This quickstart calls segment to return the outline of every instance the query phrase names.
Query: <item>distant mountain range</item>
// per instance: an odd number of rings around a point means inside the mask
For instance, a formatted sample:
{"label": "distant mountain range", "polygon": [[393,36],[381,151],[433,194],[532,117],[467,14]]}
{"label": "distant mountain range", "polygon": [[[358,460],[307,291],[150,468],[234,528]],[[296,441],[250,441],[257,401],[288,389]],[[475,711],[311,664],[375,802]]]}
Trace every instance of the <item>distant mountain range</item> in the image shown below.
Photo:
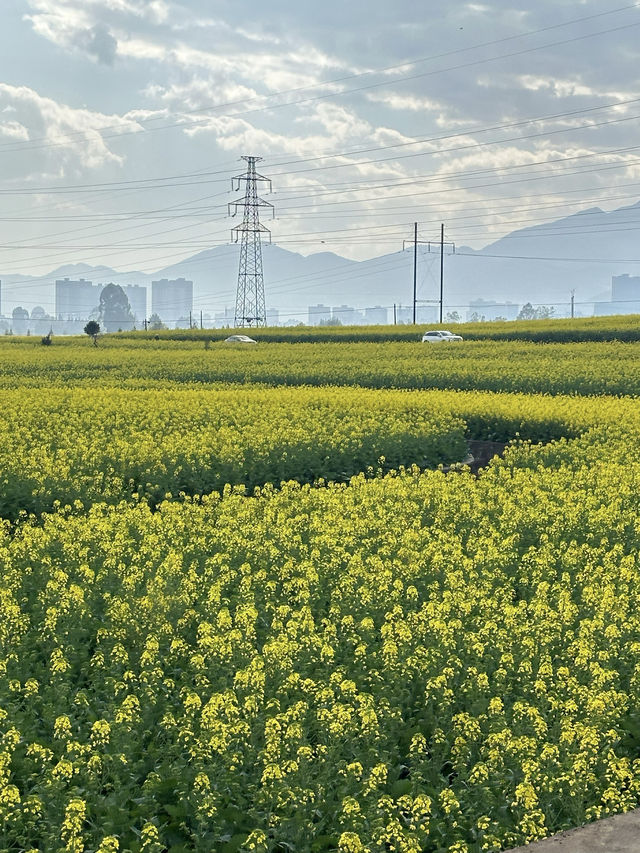
{"label": "distant mountain range", "polygon": [[[517,230],[477,251],[463,245],[447,246],[444,267],[445,311],[457,310],[464,317],[475,300],[556,305],[556,314],[566,313],[573,289],[578,313],[591,314],[594,302],[609,300],[612,275],[640,274],[640,202],[609,212],[594,207],[555,221]],[[273,245],[263,247],[265,285],[268,307],[279,309],[282,319],[306,318],[308,306],[320,303],[330,306],[351,305],[357,308],[411,304],[413,283],[413,252],[410,248],[358,262],[327,252],[304,256]],[[146,285],[159,278],[186,278],[194,281],[194,312],[202,310],[211,315],[234,305],[239,248],[236,244],[211,248],[150,274],[82,264],[65,264],[44,276],[2,275],[2,313],[7,316],[17,304],[30,310],[40,304],[49,314],[54,312],[54,280],[83,277],[97,283],[110,282]],[[439,245],[430,246],[420,245],[418,268],[418,299],[435,303],[439,294]]]}

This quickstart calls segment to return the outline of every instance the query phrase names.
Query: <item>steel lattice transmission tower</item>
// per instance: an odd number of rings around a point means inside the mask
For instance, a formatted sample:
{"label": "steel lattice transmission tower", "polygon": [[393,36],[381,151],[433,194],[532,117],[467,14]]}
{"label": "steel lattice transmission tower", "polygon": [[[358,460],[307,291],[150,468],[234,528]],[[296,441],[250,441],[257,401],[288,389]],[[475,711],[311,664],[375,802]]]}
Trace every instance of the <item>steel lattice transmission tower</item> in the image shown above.
{"label": "steel lattice transmission tower", "polygon": [[232,190],[239,190],[241,183],[245,181],[245,197],[229,203],[229,214],[234,207],[233,215],[237,215],[238,207],[243,206],[243,222],[232,229],[232,238],[236,243],[240,238],[240,257],[234,322],[236,327],[266,326],[266,316],[262,253],[262,235],[266,234],[271,242],[271,233],[259,220],[260,207],[270,208],[275,216],[273,205],[260,198],[257,193],[257,181],[268,182],[270,192],[272,188],[270,179],[258,174],[255,167],[262,157],[242,156],[248,165],[246,172],[232,179]]}

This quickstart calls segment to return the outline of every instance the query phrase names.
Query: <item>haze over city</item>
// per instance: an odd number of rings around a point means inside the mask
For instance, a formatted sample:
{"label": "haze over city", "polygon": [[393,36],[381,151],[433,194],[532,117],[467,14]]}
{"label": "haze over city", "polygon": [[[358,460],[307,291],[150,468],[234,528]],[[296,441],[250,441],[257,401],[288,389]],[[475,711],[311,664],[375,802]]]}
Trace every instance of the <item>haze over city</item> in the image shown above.
{"label": "haze over city", "polygon": [[[44,277],[65,264],[105,265],[115,271],[139,271],[151,276],[205,250],[218,248],[202,266],[202,284],[193,274],[197,307],[220,311],[233,300],[237,248],[230,244],[231,177],[242,171],[241,155],[261,155],[260,171],[273,180],[275,220],[266,222],[278,247],[305,255],[331,252],[354,262],[399,252],[418,221],[420,240],[437,240],[444,221],[451,244],[478,250],[513,231],[599,207],[604,211],[570,232],[588,247],[581,257],[582,300],[606,299],[613,275],[637,274],[640,263],[619,241],[633,238],[640,185],[636,140],[640,103],[637,66],[638,4],[564,3],[454,3],[430,13],[410,2],[303,5],[154,0],[23,0],[2,13],[0,94],[0,208],[4,226],[0,262],[2,283],[21,273]],[[567,301],[576,284],[566,267],[577,260],[563,249],[562,230],[538,234],[535,251],[523,252],[532,283],[521,299]],[[315,268],[301,266],[289,282],[265,255],[265,282],[278,281],[270,301],[283,311],[322,299],[323,285],[313,288]],[[513,276],[502,260],[487,271],[486,261],[451,269],[452,303],[505,296],[469,284]],[[407,258],[391,265],[395,279],[379,287],[378,302],[408,300]],[[367,278],[360,269],[352,281],[344,271],[342,284],[354,304],[367,305]],[[30,294],[53,313],[52,296],[40,295],[35,281],[4,301],[30,303]],[[423,297],[434,277],[432,259],[421,247]],[[607,219],[606,212],[627,207],[635,212]],[[559,259],[550,272],[543,258]],[[546,251],[539,240],[553,237]]]}

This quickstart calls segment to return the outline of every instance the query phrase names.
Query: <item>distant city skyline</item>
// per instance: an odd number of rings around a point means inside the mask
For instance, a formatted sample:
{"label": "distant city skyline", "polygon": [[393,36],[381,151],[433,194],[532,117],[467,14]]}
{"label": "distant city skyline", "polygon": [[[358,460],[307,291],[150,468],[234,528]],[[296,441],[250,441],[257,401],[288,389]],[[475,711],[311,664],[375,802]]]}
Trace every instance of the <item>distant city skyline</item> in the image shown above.
{"label": "distant city skyline", "polygon": [[[611,277],[608,299],[548,305],[529,300],[525,303],[478,298],[465,305],[459,304],[450,305],[444,316],[445,323],[509,321],[525,318],[539,306],[544,316],[598,316],[640,313],[640,275],[624,274]],[[124,330],[147,328],[149,322],[160,322],[168,328],[186,328],[190,326],[215,329],[234,327],[235,310],[232,306],[213,313],[193,308],[193,283],[182,278],[174,280],[153,280],[151,302],[147,300],[147,287],[139,285],[124,285],[123,290],[130,303],[132,320],[123,322]],[[45,334],[49,331],[59,334],[78,334],[88,319],[95,317],[103,286],[85,279],[71,280],[67,278],[55,281],[55,313],[49,315],[42,306],[35,306],[30,312],[18,305],[10,316],[2,313],[2,283],[0,279],[0,332],[19,334]],[[319,303],[307,306],[306,311],[289,312],[274,308],[267,309],[267,326],[308,325],[373,325],[410,324],[414,322],[413,306],[400,303],[390,305],[354,306],[345,303],[335,306]],[[415,322],[420,325],[438,324],[439,306],[421,301],[416,306]]]}

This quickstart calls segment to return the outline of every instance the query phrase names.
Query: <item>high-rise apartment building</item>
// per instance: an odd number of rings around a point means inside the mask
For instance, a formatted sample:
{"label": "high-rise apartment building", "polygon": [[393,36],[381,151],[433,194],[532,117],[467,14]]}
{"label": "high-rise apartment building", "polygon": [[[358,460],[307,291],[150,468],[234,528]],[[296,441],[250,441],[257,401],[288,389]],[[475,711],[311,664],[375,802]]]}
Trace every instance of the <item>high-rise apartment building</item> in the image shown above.
{"label": "high-rise apartment building", "polygon": [[362,316],[354,307],[346,305],[332,307],[332,319],[339,320],[342,325],[354,325],[361,322]]}
{"label": "high-rise apartment building", "polygon": [[147,288],[140,285],[120,285],[128,299],[131,311],[139,327],[147,316]]}
{"label": "high-rise apartment building", "polygon": [[613,302],[626,303],[640,302],[640,276],[632,276],[628,274],[622,274],[624,275],[612,276],[612,285],[611,290]]}
{"label": "high-rise apartment building", "polygon": [[327,321],[331,319],[331,308],[323,304],[314,305],[308,306],[308,324],[312,326],[318,325],[322,322],[326,323]]}
{"label": "high-rise apartment building", "polygon": [[367,324],[376,325],[386,325],[388,322],[388,312],[387,308],[380,306],[371,307],[365,308],[365,319]]}
{"label": "high-rise apartment building", "polygon": [[57,318],[67,320],[79,320],[88,319],[90,313],[98,307],[102,285],[93,285],[93,283],[82,278],[78,280],[65,279],[55,281],[55,314]]}
{"label": "high-rise apartment building", "polygon": [[467,314],[467,320],[475,319],[479,318],[486,321],[493,321],[498,319],[513,320],[517,318],[520,308],[518,304],[510,302],[499,302],[492,300],[484,300],[480,298],[470,302]]}
{"label": "high-rise apartment building", "polygon": [[[88,320],[90,314],[100,306],[100,296],[106,284],[95,284],[82,278],[78,280],[65,279],[55,281],[55,314],[58,319],[84,321]],[[137,323],[142,324],[147,314],[147,288],[139,285],[121,285],[122,289],[127,297],[131,311]]]}
{"label": "high-rise apartment building", "polygon": [[163,279],[152,282],[152,313],[157,314],[166,325],[171,326],[181,319],[188,318],[193,309],[193,282],[182,278],[173,280]]}
{"label": "high-rise apartment building", "polygon": [[611,285],[611,302],[594,302],[594,315],[599,316],[606,315],[640,313],[640,276],[632,276],[628,274],[612,276]]}

